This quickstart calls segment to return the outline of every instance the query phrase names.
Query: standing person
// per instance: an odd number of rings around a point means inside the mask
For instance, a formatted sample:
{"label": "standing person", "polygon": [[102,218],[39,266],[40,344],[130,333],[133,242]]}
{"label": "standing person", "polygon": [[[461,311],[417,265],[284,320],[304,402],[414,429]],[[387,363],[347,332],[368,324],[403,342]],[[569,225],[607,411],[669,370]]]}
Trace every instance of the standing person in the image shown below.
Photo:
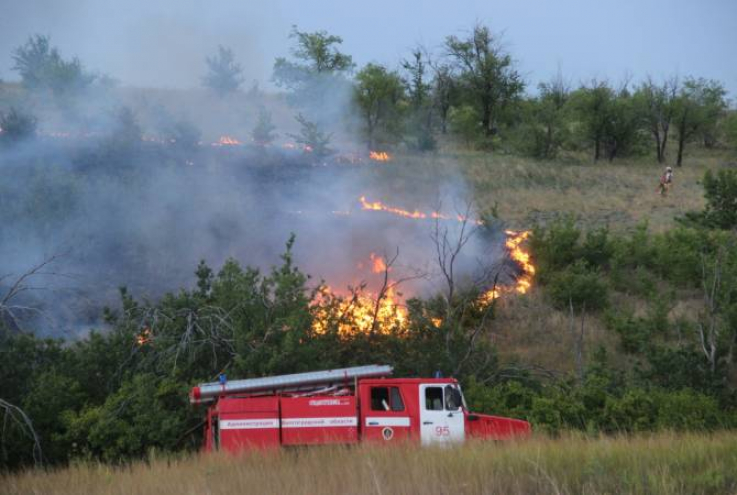
{"label": "standing person", "polygon": [[660,178],[659,188],[659,192],[661,196],[666,196],[670,189],[672,185],[673,178],[673,174],[672,167],[668,166],[663,174]]}

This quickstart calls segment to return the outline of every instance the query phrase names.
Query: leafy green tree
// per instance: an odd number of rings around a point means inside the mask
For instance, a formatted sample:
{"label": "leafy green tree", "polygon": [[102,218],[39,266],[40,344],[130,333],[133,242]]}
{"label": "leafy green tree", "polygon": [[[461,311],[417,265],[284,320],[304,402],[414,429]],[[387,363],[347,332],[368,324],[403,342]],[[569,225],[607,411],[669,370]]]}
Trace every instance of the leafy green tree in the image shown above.
{"label": "leafy green tree", "polygon": [[482,129],[481,118],[477,110],[472,105],[462,105],[450,109],[448,120],[450,129],[452,133],[462,139],[467,146],[472,146],[478,143],[482,134]]}
{"label": "leafy green tree", "polygon": [[550,82],[541,83],[538,87],[540,93],[539,97],[531,99],[528,103],[530,109],[523,125],[523,149],[533,157],[547,159],[554,158],[563,144],[568,138],[569,131],[568,126],[568,102],[570,98],[570,89],[560,73]]}
{"label": "leafy green tree", "polygon": [[676,165],[681,167],[686,144],[698,136],[704,141],[713,144],[715,138],[717,122],[726,109],[726,103],[724,99],[726,92],[719,82],[688,78],[684,83],[674,103],[674,119],[678,140],[678,149]]}
{"label": "leafy green tree", "polygon": [[496,37],[492,35],[488,27],[478,24],[473,28],[473,32],[468,37],[462,38],[450,36],[445,39],[444,48],[458,73],[460,83],[469,97],[469,101],[479,113],[482,131],[488,139],[497,132],[507,116],[505,112],[516,102],[524,89],[524,83],[520,74],[516,69],[511,55],[504,50]]}
{"label": "leafy green tree", "polygon": [[700,87],[700,100],[703,106],[704,112],[704,118],[701,128],[701,133],[704,147],[709,148],[714,148],[717,143],[719,135],[719,125],[726,115],[729,107],[726,97],[727,93],[723,85],[719,81],[713,80],[706,80],[700,78],[695,80],[696,87]]}
{"label": "leafy green tree", "polygon": [[22,141],[34,137],[37,124],[36,118],[31,115],[17,111],[14,107],[7,113],[0,112],[0,141],[8,144]]}
{"label": "leafy green tree", "polygon": [[71,445],[64,440],[66,429],[63,419],[66,414],[74,413],[82,408],[85,404],[86,394],[79,382],[54,368],[50,368],[46,371],[41,372],[34,377],[32,385],[23,400],[23,408],[33,421],[33,425],[40,437],[44,456],[49,462],[58,463],[67,461],[71,452]]}
{"label": "leafy green tree", "polygon": [[218,53],[214,56],[205,58],[208,69],[208,73],[203,78],[203,84],[221,97],[237,91],[244,80],[242,66],[235,61],[235,57],[232,49],[222,46],[218,46]]}
{"label": "leafy green tree", "polygon": [[422,151],[434,150],[436,144],[433,134],[433,108],[430,96],[431,86],[428,82],[427,75],[428,64],[423,58],[423,52],[419,48],[412,51],[412,59],[402,61],[402,67],[407,72],[407,77],[404,82],[406,87],[409,104],[409,118],[407,119],[409,143],[412,148]]}
{"label": "leafy green tree", "polygon": [[614,92],[607,81],[600,81],[594,80],[587,86],[582,86],[572,96],[572,103],[576,109],[582,135],[585,141],[593,145],[594,149],[594,161],[598,161],[602,155],[609,129],[611,112],[615,96]]}
{"label": "leafy green tree", "polygon": [[[39,376],[62,363],[64,353],[60,341],[36,338],[32,335],[23,333],[12,333],[0,326],[0,410],[0,418],[5,426],[0,431],[0,469],[13,468],[52,461],[46,449],[54,450],[53,446],[49,447],[52,438],[46,424],[42,424],[43,431],[35,426],[36,418],[32,416],[27,416],[28,422],[23,420],[24,404],[33,394],[38,384],[37,380]],[[43,423],[44,419],[50,419],[53,413],[52,409],[45,409],[45,418],[39,418],[39,422]],[[40,442],[34,447],[34,430]]]}
{"label": "leafy green tree", "polygon": [[437,115],[439,122],[441,134],[445,135],[447,132],[447,126],[449,114],[453,103],[457,96],[457,81],[450,64],[432,64],[434,75],[431,86],[431,95],[434,109]]}
{"label": "leafy green tree", "polygon": [[731,110],[726,116],[723,120],[724,133],[728,144],[733,151],[733,152],[737,153],[737,111]]}
{"label": "leafy green tree", "polygon": [[388,71],[385,67],[374,64],[369,64],[356,74],[356,84],[354,92],[354,100],[361,114],[364,125],[364,131],[369,149],[376,149],[377,145],[394,142],[400,134],[403,111],[404,87],[400,77],[397,73]]}
{"label": "leafy green tree", "polygon": [[325,31],[320,31],[311,33],[300,31],[294,25],[289,38],[296,39],[296,44],[291,53],[296,59],[305,62],[301,64],[288,61],[283,58],[277,58],[274,68],[275,72],[274,77],[279,84],[289,87],[298,81],[289,76],[295,71],[320,74],[325,73],[346,72],[353,68],[352,56],[341,53],[336,46],[342,44],[343,40],[340,36],[331,35]]}
{"label": "leafy green tree", "polygon": [[666,156],[666,148],[676,108],[676,101],[679,90],[679,81],[674,77],[658,84],[649,78],[637,88],[636,98],[641,118],[652,137],[656,150],[656,156],[659,163],[664,163]]}
{"label": "leafy green tree", "polygon": [[255,143],[259,145],[264,146],[271,144],[276,137],[274,131],[276,128],[272,121],[271,113],[262,107],[259,111],[257,122],[251,132],[252,137]]}
{"label": "leafy green tree", "polygon": [[35,35],[30,37],[25,44],[15,49],[12,56],[14,62],[13,69],[20,74],[24,86],[29,89],[36,90],[48,89],[57,94],[83,90],[89,86],[95,80],[95,76],[88,74],[84,69],[80,61],[76,57],[70,60],[64,60],[56,47],[52,47],[49,36]]}
{"label": "leafy green tree", "polygon": [[640,142],[641,121],[636,100],[625,85],[613,94],[608,110],[608,121],[605,127],[604,141],[607,157],[611,161],[618,157],[623,157],[637,153]]}
{"label": "leafy green tree", "polygon": [[193,422],[192,413],[187,400],[187,386],[171,378],[164,378],[148,373],[140,373],[124,383],[117,391],[109,396],[102,405],[85,408],[79,413],[68,413],[63,417],[67,424],[64,440],[68,445],[74,445],[80,454],[109,461],[119,461],[137,457],[142,458],[152,447],[165,452],[174,450],[181,445],[183,434]]}
{"label": "leafy green tree", "polygon": [[309,32],[300,31],[293,25],[290,38],[296,41],[291,51],[293,61],[280,56],[275,60],[272,78],[277,85],[290,91],[289,100],[292,104],[325,113],[329,101],[335,101],[336,96],[349,87],[345,77],[354,67],[352,57],[339,51],[339,46],[344,41],[340,36],[332,35],[325,31]]}
{"label": "leafy green tree", "polygon": [[691,222],[713,228],[730,229],[737,227],[737,170],[719,169],[715,175],[710,169],[706,171],[703,179],[704,195],[707,203],[703,212],[695,213],[691,212],[686,215],[686,219]]}

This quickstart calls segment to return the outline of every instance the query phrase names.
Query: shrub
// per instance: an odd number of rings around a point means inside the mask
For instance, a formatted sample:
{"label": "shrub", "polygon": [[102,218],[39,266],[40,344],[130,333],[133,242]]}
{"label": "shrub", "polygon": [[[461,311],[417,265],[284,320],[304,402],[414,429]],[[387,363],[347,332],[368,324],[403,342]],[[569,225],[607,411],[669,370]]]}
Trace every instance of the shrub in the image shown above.
{"label": "shrub", "polygon": [[559,309],[565,310],[572,306],[575,311],[595,311],[605,308],[608,302],[608,288],[598,269],[590,269],[583,261],[579,261],[563,270],[552,275],[549,282],[548,293],[554,305]]}
{"label": "shrub", "polygon": [[654,395],[658,407],[657,422],[657,428],[662,429],[687,430],[691,431],[702,430],[714,430],[728,425],[724,424],[725,417],[722,412],[716,399],[690,389],[685,389],[675,392],[668,392],[662,391]]}
{"label": "shrub", "polygon": [[538,276],[541,282],[545,282],[551,272],[565,268],[576,260],[578,252],[577,245],[582,232],[575,226],[572,216],[553,223],[547,228],[538,227],[534,229],[530,242],[530,248],[538,266]]}
{"label": "shrub", "polygon": [[36,119],[32,115],[17,111],[14,107],[8,113],[0,113],[0,141],[8,143],[18,142],[30,138],[35,134],[37,123]]}

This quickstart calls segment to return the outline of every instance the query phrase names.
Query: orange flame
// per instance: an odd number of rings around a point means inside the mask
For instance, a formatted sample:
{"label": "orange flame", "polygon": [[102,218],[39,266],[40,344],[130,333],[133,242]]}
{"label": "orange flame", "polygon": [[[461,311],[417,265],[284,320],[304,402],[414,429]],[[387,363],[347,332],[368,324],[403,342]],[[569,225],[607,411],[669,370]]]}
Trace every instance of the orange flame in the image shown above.
{"label": "orange flame", "polygon": [[139,347],[151,342],[153,338],[151,331],[147,326],[141,332],[141,333],[136,336],[136,343]]}
{"label": "orange flame", "polygon": [[390,266],[388,269],[384,259],[380,256],[376,255],[371,252],[370,257],[372,264],[372,273],[383,273],[387,271],[391,271]]}
{"label": "orange flame", "polygon": [[522,244],[527,241],[530,235],[531,231],[518,231],[506,230],[507,239],[505,244],[509,257],[517,263],[522,268],[522,274],[516,281],[516,285],[509,287],[498,287],[489,290],[481,296],[480,301],[483,305],[489,304],[506,293],[515,292],[519,294],[524,294],[528,292],[532,285],[532,281],[536,272],[529,253],[523,249]]}
{"label": "orange flame", "polygon": [[363,210],[383,211],[407,218],[418,219],[435,218],[446,219],[451,218],[434,211],[429,215],[418,210],[410,211],[385,205],[379,201],[371,202],[367,200],[365,196],[361,196],[359,199]]}
{"label": "orange flame", "polygon": [[397,302],[398,296],[392,287],[388,288],[382,297],[377,301],[377,297],[370,293],[357,293],[348,298],[342,298],[334,294],[329,287],[324,287],[312,307],[314,316],[312,328],[318,334],[325,334],[332,325],[336,325],[338,336],[347,337],[373,332],[386,335],[394,331],[402,331],[406,328],[408,320],[407,310]]}
{"label": "orange flame", "polygon": [[218,142],[213,144],[220,146],[228,146],[241,145],[242,143],[238,140],[235,138],[228,136],[221,136],[218,141]]}
{"label": "orange flame", "polygon": [[[460,222],[469,220],[466,216],[458,214],[454,216],[444,214],[437,211],[433,211],[429,213],[422,212],[416,209],[412,211],[386,205],[379,201],[368,201],[364,195],[359,198],[363,210],[377,211],[381,211],[412,219],[431,219],[450,220],[454,219]],[[477,225],[481,225],[484,223],[480,220],[471,220]]]}
{"label": "orange flame", "polygon": [[369,156],[370,159],[372,160],[384,162],[392,160],[391,159],[391,157],[389,153],[382,151],[370,151]]}

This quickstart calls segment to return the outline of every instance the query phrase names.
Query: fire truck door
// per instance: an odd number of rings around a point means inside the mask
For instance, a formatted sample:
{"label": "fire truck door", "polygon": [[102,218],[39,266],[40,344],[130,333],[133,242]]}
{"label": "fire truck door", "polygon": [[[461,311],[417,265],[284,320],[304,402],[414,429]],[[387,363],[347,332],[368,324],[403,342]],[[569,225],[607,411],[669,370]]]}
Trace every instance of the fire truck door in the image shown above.
{"label": "fire truck door", "polygon": [[460,395],[456,388],[451,385],[435,384],[421,384],[419,393],[420,403],[420,427],[421,441],[422,445],[437,444],[444,444],[463,441],[465,434],[465,422],[463,413],[461,408]]}

